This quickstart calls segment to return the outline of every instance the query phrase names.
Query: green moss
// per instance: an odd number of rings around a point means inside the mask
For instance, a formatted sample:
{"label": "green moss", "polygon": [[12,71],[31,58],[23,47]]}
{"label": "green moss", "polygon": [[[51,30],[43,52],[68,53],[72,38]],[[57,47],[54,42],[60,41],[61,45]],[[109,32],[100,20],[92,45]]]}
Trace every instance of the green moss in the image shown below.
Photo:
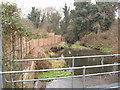
{"label": "green moss", "polygon": [[112,50],[108,48],[101,48],[101,51],[104,53],[110,53]]}
{"label": "green moss", "polygon": [[56,55],[55,54],[54,52],[53,52],[48,52],[48,58],[49,58]]}
{"label": "green moss", "polygon": [[90,49],[90,48],[82,46],[81,46],[78,44],[73,44],[73,46],[72,44],[70,48],[75,49],[82,49],[80,50],[86,49]]}
{"label": "green moss", "polygon": [[[39,76],[38,78],[41,79],[54,78],[61,77],[65,77],[73,75],[72,74],[68,72],[62,71],[51,71],[47,72],[42,72]],[[52,80],[44,80],[44,81],[48,82]]]}
{"label": "green moss", "polygon": [[69,47],[67,43],[63,42],[61,42],[58,46],[65,48],[68,48]]}

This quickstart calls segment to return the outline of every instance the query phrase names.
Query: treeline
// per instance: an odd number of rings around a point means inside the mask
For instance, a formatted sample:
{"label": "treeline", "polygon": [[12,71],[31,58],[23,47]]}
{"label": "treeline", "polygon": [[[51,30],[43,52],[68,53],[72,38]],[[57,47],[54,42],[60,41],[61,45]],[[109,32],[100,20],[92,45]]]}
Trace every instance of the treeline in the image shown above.
{"label": "treeline", "polygon": [[29,13],[27,17],[31,22],[32,20],[33,25],[34,23],[35,28],[43,28],[49,32],[54,32],[57,31],[55,32],[59,31],[59,24],[61,17],[60,13],[55,9],[51,7],[48,7],[42,10],[40,9],[38,9],[34,7],[32,7],[32,9],[30,13]]}
{"label": "treeline", "polygon": [[[75,0],[74,4],[75,8],[76,9],[71,10],[65,3],[65,5],[62,9],[63,12],[61,13],[54,8],[50,7],[43,10],[33,7],[32,8],[31,12],[27,15],[27,19],[25,19],[21,18],[20,10],[17,6],[16,4],[6,3],[1,4],[0,7],[0,11],[2,15],[1,14],[3,33],[3,45],[5,49],[2,50],[5,52],[7,47],[9,48],[10,47],[9,45],[12,41],[13,44],[15,40],[11,41],[11,37],[19,36],[19,34],[26,35],[27,37],[30,33],[31,27],[33,23],[34,28],[33,29],[40,28],[45,28],[42,30],[47,30],[47,32],[55,32],[56,34],[60,34],[62,35],[64,40],[69,43],[73,43],[79,40],[86,34],[88,34],[92,32],[99,33],[99,32],[109,30],[109,28],[114,20],[115,20],[115,13],[117,9],[117,3],[113,2],[97,2],[96,4],[92,4],[89,2],[78,2]],[[31,24],[27,23],[30,21],[32,22],[32,24]],[[9,44],[5,44],[8,43],[10,43]],[[27,22],[25,21],[29,21]]]}
{"label": "treeline", "polygon": [[62,14],[58,11],[53,8],[47,8],[44,10],[43,11],[34,7],[33,6],[31,11],[27,16],[29,20],[31,20],[36,28],[44,28],[49,32],[55,32],[55,33],[63,35],[65,41],[69,43],[73,43],[79,40],[86,34],[88,34],[92,32],[99,33],[99,32],[109,30],[109,28],[114,20],[115,20],[115,13],[117,10],[117,3],[113,2],[96,2],[96,4],[92,4],[91,2],[78,2],[75,0],[74,4],[75,8],[76,9],[70,10],[70,9],[65,3],[65,6],[63,8],[63,14],[64,16],[62,18]]}

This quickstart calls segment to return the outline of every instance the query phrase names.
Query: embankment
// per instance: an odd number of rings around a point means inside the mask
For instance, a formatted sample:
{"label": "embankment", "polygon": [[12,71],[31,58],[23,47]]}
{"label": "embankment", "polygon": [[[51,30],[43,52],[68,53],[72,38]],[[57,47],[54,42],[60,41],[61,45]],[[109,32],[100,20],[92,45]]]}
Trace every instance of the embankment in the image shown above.
{"label": "embankment", "polygon": [[97,49],[104,51],[102,52],[111,53],[118,53],[118,24],[116,20],[112,25],[110,29],[110,30],[98,33],[99,34],[94,33],[88,34],[90,35],[86,35],[81,39],[80,43],[81,45]]}

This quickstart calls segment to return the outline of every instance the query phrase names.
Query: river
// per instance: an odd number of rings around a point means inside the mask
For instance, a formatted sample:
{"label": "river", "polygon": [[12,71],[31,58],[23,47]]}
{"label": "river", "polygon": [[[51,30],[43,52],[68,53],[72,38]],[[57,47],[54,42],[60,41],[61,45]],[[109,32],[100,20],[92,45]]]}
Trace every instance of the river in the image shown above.
{"label": "river", "polygon": [[[79,59],[75,59],[74,66],[77,67],[86,66],[99,65],[108,64],[112,64],[117,62],[117,58],[115,57],[105,57],[103,58],[91,58]],[[72,83],[72,78],[67,78],[69,79],[65,79],[53,80],[53,81],[48,83],[46,86],[46,88],[70,88],[74,87],[75,88],[83,88],[82,78],[73,78],[73,82]],[[118,81],[118,75],[116,74],[117,75],[113,75],[109,74],[111,75],[101,76],[96,76],[86,77],[86,85],[84,86],[88,87],[92,87],[97,86],[110,84],[115,83]],[[58,54],[58,57],[69,57],[82,56],[99,55],[105,55],[105,53],[101,52],[101,51],[92,49],[90,50],[79,50],[69,49],[65,49],[64,51]],[[86,71],[86,74],[97,73],[101,72],[105,72],[114,71],[118,69],[118,67],[106,67],[102,68],[88,69]],[[66,66],[64,67],[71,67],[72,65],[72,60],[70,59],[66,59],[68,60],[64,60],[66,61]],[[80,75],[82,74],[82,70],[74,70],[74,74],[76,75]],[[35,87],[40,88],[42,84],[39,80],[38,83],[37,81]],[[72,70],[68,71],[68,72],[72,72],[70,71]]]}
{"label": "river", "polygon": [[[117,62],[117,58],[115,57],[105,57],[103,58],[89,58],[79,59],[75,59],[74,66],[77,67],[86,66],[99,65],[108,64],[112,64]],[[64,57],[83,56],[98,55],[104,55],[106,54],[98,50],[92,49],[94,50],[79,50],[71,49],[68,49],[64,50],[61,54],[60,52],[59,56]],[[117,67],[101,67],[103,68],[88,69],[86,70],[86,74],[94,73],[98,73],[110,71],[117,70]],[[65,60],[67,64],[66,67],[71,67],[72,65],[72,60],[70,59],[66,59],[68,60]],[[82,74],[82,70],[75,70],[75,75],[79,75]]]}

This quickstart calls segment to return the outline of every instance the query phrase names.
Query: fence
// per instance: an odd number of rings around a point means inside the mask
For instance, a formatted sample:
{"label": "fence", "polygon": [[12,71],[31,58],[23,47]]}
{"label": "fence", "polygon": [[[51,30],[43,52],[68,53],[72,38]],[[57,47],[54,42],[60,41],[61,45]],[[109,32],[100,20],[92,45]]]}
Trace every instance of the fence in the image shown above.
{"label": "fence", "polygon": [[[66,77],[53,78],[39,79],[24,80],[19,80],[9,81],[5,79],[5,82],[10,83],[25,82],[37,81],[44,80],[49,80],[60,79],[71,78],[78,77],[82,77],[83,79],[83,88],[87,87],[85,85],[85,80],[87,76],[91,76],[102,75],[115,73],[119,73],[120,72],[119,70],[117,71],[108,72],[98,73],[86,74],[86,69],[93,68],[107,67],[114,66],[119,66],[120,64],[120,63],[110,64],[99,65],[89,66],[78,67],[74,67],[74,63],[75,59],[91,58],[102,58],[106,57],[119,56],[120,54],[112,54],[110,55],[101,55],[89,56],[85,56],[71,57],[65,57],[53,58],[49,58],[35,59],[27,59],[15,60],[11,60],[13,63],[13,61],[16,62],[21,62],[30,61],[34,61],[49,60],[56,60],[67,59],[71,59],[72,61],[72,67],[66,68],[51,69],[34,70],[30,70],[18,71],[12,71],[0,72],[0,74],[4,75],[6,74],[10,74],[25,73],[39,72],[50,71],[55,71],[68,70],[72,70],[72,76]],[[81,69],[83,70],[83,74],[81,75],[74,75],[74,70],[75,70],[77,69]]]}
{"label": "fence", "polygon": [[[61,42],[62,39],[61,35],[56,35],[53,33],[49,33],[50,37],[46,38],[35,39],[29,40],[28,40],[25,38],[22,39],[22,56],[25,57],[26,55],[27,54],[33,49],[36,47],[41,47],[50,46]],[[20,47],[19,49],[20,45],[19,41],[16,41],[16,51],[20,51]],[[19,52],[16,52],[15,55],[18,56],[19,56]]]}

